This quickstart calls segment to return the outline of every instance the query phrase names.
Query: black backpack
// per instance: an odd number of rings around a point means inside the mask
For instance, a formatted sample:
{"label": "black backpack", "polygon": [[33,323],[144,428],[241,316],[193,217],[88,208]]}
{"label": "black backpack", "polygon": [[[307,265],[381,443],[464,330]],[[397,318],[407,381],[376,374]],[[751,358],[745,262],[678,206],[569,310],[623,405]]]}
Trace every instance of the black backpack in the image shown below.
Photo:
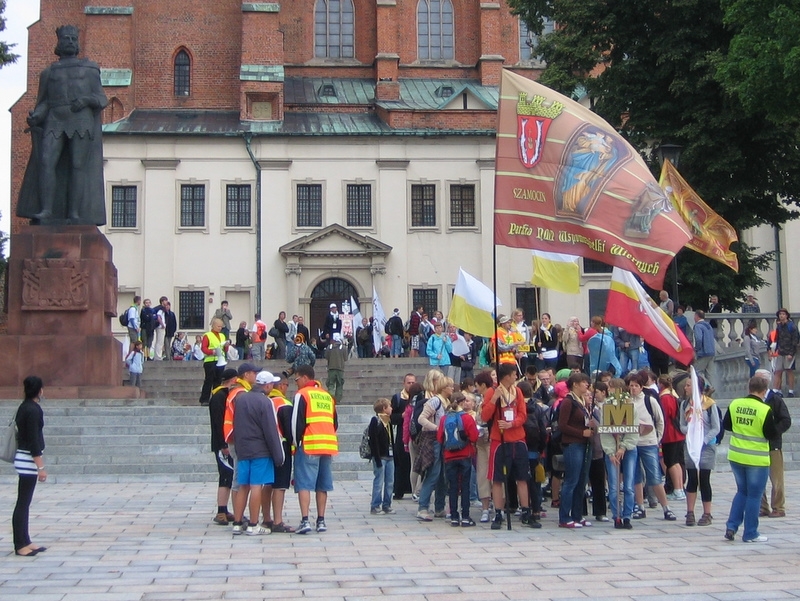
{"label": "black backpack", "polygon": [[129,324],[128,315],[130,308],[122,312],[118,317],[119,321],[122,326],[127,328]]}
{"label": "black backpack", "polygon": [[526,436],[526,444],[529,451],[534,452],[541,452],[544,450],[546,433],[543,417],[543,410],[534,399],[527,402],[527,416],[526,421],[523,425]]}
{"label": "black backpack", "polygon": [[[411,421],[409,424],[409,433],[412,440],[416,441],[422,431],[422,427],[419,423],[419,418],[423,410],[427,400],[425,397],[424,392],[420,392],[413,400],[413,407]],[[437,408],[437,412],[441,405],[441,400],[439,400],[439,405]]]}

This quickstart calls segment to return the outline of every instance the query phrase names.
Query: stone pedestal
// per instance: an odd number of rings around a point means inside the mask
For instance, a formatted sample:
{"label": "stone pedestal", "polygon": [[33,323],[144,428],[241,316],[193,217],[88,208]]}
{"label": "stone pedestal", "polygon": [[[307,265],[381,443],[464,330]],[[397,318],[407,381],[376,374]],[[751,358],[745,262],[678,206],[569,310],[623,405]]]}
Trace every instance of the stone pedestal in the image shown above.
{"label": "stone pedestal", "polygon": [[112,336],[110,319],[116,315],[117,272],[112,262],[112,248],[105,236],[94,226],[26,226],[12,237],[8,279],[8,333],[0,338],[0,398],[21,398],[21,382],[29,374],[39,375],[45,382],[45,396],[52,398],[137,398],[140,390],[122,386],[123,368],[120,343]]}

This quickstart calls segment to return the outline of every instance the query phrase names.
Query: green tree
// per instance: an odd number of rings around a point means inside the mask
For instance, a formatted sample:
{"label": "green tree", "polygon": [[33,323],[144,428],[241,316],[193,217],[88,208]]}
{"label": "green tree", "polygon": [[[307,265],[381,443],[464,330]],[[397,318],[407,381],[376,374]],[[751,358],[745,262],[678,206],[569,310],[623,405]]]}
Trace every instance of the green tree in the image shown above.
{"label": "green tree", "polygon": [[[12,53],[11,50],[15,45],[10,43],[10,45],[3,41],[0,41],[0,68],[6,64],[13,63],[17,60],[18,55]],[[0,0],[0,32],[4,31],[6,21],[3,16],[6,6],[6,0]]]}
{"label": "green tree", "polygon": [[785,1],[773,0],[723,0],[724,22],[733,33],[727,52],[723,49],[717,54],[718,77],[727,90],[736,96],[749,114],[763,114],[777,123],[798,122],[800,115],[796,101],[800,93],[800,2],[796,0]]}
{"label": "green tree", "polygon": [[[719,80],[717,64],[728,51],[735,32],[726,27],[721,0],[620,0],[613,2],[594,0],[509,0],[513,10],[523,18],[534,33],[541,32],[545,17],[558,23],[555,32],[541,38],[537,51],[548,64],[539,81],[567,95],[580,86],[588,92],[594,110],[620,131],[645,157],[656,175],[659,165],[647,150],[663,142],[683,145],[679,170],[706,202],[740,231],[761,224],[777,225],[795,217],[800,193],[800,135],[797,127],[767,119],[763,114],[748,112],[738,97],[728,92]],[[710,259],[686,249],[679,254],[680,301],[704,307],[709,293],[717,293],[724,307],[738,308],[744,288],[758,289],[765,283],[759,272],[768,267],[771,253],[737,244],[735,248],[741,267],[738,275]]]}

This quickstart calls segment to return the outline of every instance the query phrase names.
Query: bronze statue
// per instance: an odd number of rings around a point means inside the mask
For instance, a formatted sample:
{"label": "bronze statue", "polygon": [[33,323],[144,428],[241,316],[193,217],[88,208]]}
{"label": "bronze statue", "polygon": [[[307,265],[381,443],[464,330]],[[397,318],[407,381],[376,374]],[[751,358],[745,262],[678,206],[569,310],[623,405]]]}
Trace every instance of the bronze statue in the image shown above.
{"label": "bronze statue", "polygon": [[59,40],[54,53],[61,58],[41,72],[36,106],[27,119],[32,137],[32,151],[23,181],[17,206],[17,216],[31,219],[32,224],[52,225],[87,224],[102,225],[106,224],[103,170],[102,129],[101,111],[109,104],[101,85],[99,65],[87,59],[77,58],[79,51],[77,27],[66,25],[55,30]]}

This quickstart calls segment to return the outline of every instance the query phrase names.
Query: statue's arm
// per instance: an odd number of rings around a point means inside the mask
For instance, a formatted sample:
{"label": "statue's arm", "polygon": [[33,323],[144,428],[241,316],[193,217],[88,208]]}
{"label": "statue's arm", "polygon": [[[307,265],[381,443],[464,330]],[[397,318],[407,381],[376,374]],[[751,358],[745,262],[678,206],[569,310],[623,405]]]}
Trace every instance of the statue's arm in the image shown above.
{"label": "statue's arm", "polygon": [[40,75],[38,92],[37,96],[36,105],[33,111],[30,111],[27,119],[29,126],[38,126],[43,123],[49,111],[49,107],[47,101],[47,89],[49,80],[50,68],[48,67],[42,71]]}

